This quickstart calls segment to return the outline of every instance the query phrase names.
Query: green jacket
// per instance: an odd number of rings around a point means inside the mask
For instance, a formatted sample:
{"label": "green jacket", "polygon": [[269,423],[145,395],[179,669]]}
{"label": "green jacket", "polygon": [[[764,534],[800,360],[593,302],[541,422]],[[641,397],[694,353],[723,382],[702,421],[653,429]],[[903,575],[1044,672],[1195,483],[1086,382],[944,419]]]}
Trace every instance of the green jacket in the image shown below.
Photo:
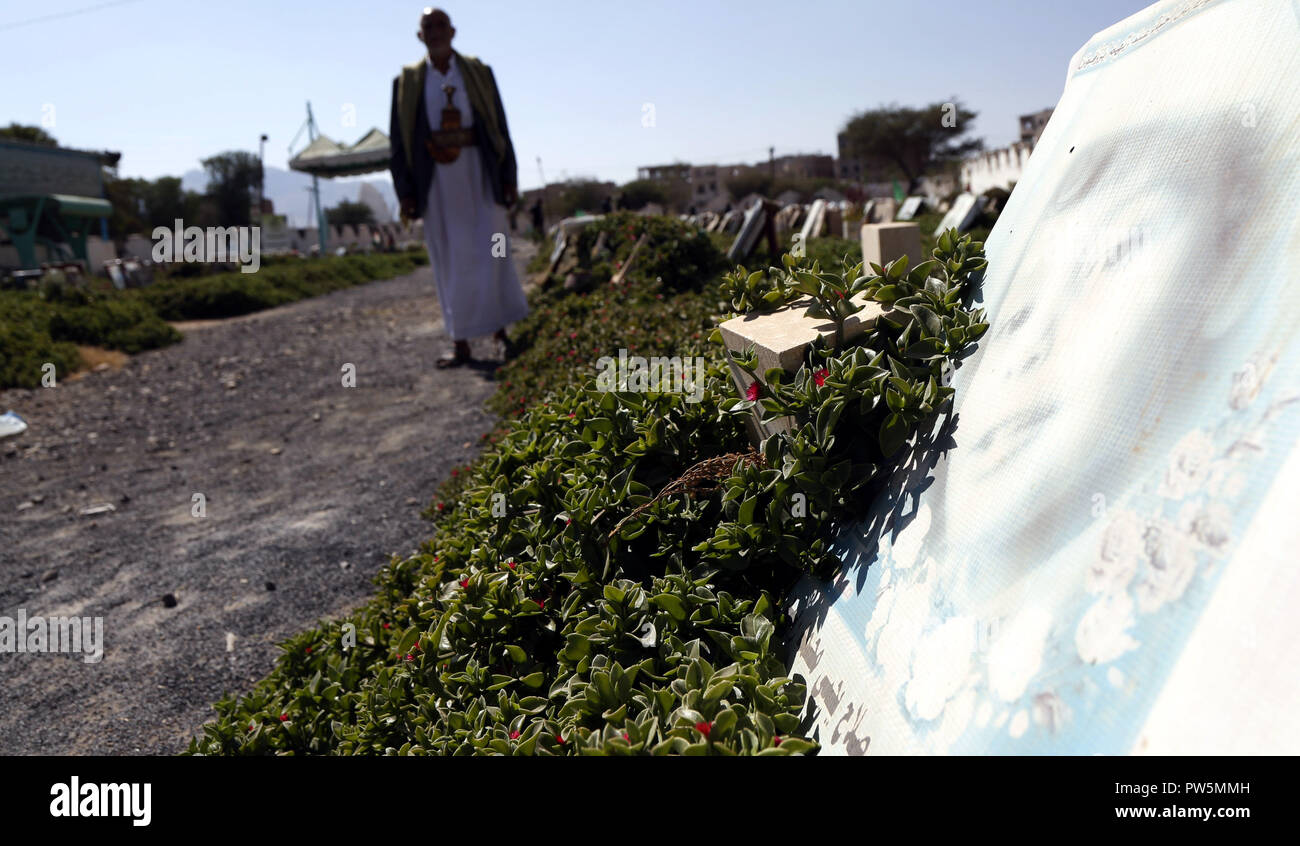
{"label": "green jacket", "polygon": [[[394,80],[390,129],[391,159],[390,164],[396,193],[400,199],[414,201],[421,214],[424,210],[429,182],[437,173],[421,138],[434,122],[424,112],[424,91],[427,68],[426,59],[405,66]],[[491,68],[477,59],[453,51],[454,60],[459,68],[474,115],[474,129],[496,201],[504,206],[506,190],[517,188],[517,165],[504,110]]]}

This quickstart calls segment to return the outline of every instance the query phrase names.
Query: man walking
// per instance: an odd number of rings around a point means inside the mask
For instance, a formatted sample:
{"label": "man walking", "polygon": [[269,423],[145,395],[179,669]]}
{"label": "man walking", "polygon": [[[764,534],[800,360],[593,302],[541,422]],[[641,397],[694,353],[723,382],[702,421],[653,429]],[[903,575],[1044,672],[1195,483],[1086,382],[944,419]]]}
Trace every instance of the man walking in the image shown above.
{"label": "man walking", "polygon": [[517,166],[501,100],[491,68],[450,48],[455,31],[446,12],[427,7],[421,16],[419,35],[429,54],[421,61],[405,66],[394,81],[390,127],[392,177],[405,219],[423,218],[424,233],[444,322],[455,347],[436,362],[439,368],[459,366],[471,360],[469,338],[494,333],[506,358],[514,353],[504,327],[528,315],[528,307],[511,258],[506,207],[517,200]]}

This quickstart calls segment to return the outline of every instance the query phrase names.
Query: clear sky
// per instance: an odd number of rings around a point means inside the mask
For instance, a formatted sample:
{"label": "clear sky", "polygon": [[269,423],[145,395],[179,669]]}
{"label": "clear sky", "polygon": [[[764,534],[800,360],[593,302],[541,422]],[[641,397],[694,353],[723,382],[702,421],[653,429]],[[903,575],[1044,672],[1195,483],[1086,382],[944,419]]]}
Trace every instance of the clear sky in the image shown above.
{"label": "clear sky", "polygon": [[[777,153],[835,152],[835,134],[855,112],[884,103],[916,105],[959,98],[979,113],[974,132],[996,147],[1017,138],[1017,115],[1054,105],[1063,87],[1068,59],[1092,34],[1148,5],[1144,0],[1088,0],[1082,3],[939,0],[784,0],[664,0],[654,3],[497,0],[446,3],[457,33],[453,47],[489,62],[498,79],[519,161],[521,187],[540,185],[538,156],[548,181],[585,175],[622,182],[635,178],[637,166],[682,160],[700,164],[764,160],[771,145]],[[63,145],[121,151],[121,174],[153,178],[197,168],[201,158],[230,148],[256,151],[259,134],[267,133],[266,164],[286,167],[289,142],[305,118],[305,102],[311,100],[322,133],[352,143],[373,126],[388,130],[392,80],[401,65],[424,55],[415,35],[421,2],[306,0],[0,0],[0,46],[5,57],[0,99],[0,122],[43,123]],[[653,126],[643,126],[648,104],[653,104]]]}

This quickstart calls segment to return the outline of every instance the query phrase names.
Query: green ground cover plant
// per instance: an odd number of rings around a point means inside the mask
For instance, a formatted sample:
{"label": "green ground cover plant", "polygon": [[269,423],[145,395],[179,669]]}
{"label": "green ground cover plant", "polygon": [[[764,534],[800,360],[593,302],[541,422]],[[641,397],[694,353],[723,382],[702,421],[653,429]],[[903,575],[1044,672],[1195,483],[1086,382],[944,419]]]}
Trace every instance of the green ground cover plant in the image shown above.
{"label": "green ground cover plant", "polygon": [[52,284],[35,291],[0,291],[0,387],[39,387],[45,363],[53,363],[60,379],[82,365],[75,344],[118,350],[131,354],[177,342],[183,336],[166,321],[229,317],[268,308],[347,287],[405,274],[428,262],[422,249],[396,253],[274,261],[251,275],[234,271],[207,275],[166,277],[146,288],[125,290]]}
{"label": "green ground cover plant", "polygon": [[[797,373],[770,371],[743,397],[728,375],[728,356],[704,329],[731,315],[730,298],[754,275],[738,268],[720,285],[716,274],[674,291],[650,264],[607,292],[542,292],[519,340],[531,343],[510,373],[537,370],[520,398],[505,378],[498,396],[513,413],[475,462],[443,486],[429,510],[436,531],[416,555],[391,561],[376,577],[377,596],[348,618],[323,623],[287,641],[273,671],[251,691],[216,703],[217,716],[189,746],[189,754],[783,755],[812,753],[805,685],[787,675],[788,598],[803,574],[826,575],[839,563],[829,548],[836,528],[860,515],[870,499],[870,482],[888,471],[910,433],[935,415],[952,393],[941,380],[985,329],[981,312],[968,308],[971,290],[983,268],[982,245],[954,235],[940,241],[933,260],[910,267],[904,259],[882,268],[790,256],[764,272],[774,287],[837,303],[839,292],[860,292],[892,308],[860,342],[848,348],[814,347]],[[640,390],[630,382],[598,391],[593,361],[620,348],[706,359],[702,391]],[[751,448],[742,422],[756,407],[768,418],[791,414],[798,425]],[[586,338],[601,317],[609,322],[567,358],[556,351],[553,332]],[[738,365],[753,370],[752,353],[733,355]]]}

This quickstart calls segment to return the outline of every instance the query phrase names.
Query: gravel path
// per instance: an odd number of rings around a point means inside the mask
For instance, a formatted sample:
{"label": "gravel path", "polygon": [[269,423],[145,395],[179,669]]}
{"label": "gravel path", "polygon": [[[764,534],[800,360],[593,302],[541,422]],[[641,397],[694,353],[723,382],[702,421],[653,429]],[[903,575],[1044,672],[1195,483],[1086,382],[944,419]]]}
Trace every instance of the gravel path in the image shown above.
{"label": "gravel path", "polygon": [[[492,391],[491,363],[439,372],[431,364],[447,345],[429,269],[232,320],[183,325],[187,338],[176,346],[135,356],[121,368],[65,380],[55,389],[0,391],[0,413],[11,407],[28,421],[29,430],[0,444],[0,616],[103,616],[104,658],[95,665],[69,654],[0,654],[0,754],[169,754],[182,750],[225,692],[242,692],[269,670],[279,650],[273,644],[324,617],[340,617],[372,595],[371,576],[394,554],[407,554],[432,532],[418,514],[452,468],[471,460],[494,419],[481,406]],[[485,338],[475,342],[475,356],[495,360],[493,345]],[[342,367],[355,364],[356,387],[343,387]],[[521,277],[531,246],[516,241]],[[204,495],[205,516],[193,516],[195,493]],[[114,510],[82,515],[101,504]]]}

